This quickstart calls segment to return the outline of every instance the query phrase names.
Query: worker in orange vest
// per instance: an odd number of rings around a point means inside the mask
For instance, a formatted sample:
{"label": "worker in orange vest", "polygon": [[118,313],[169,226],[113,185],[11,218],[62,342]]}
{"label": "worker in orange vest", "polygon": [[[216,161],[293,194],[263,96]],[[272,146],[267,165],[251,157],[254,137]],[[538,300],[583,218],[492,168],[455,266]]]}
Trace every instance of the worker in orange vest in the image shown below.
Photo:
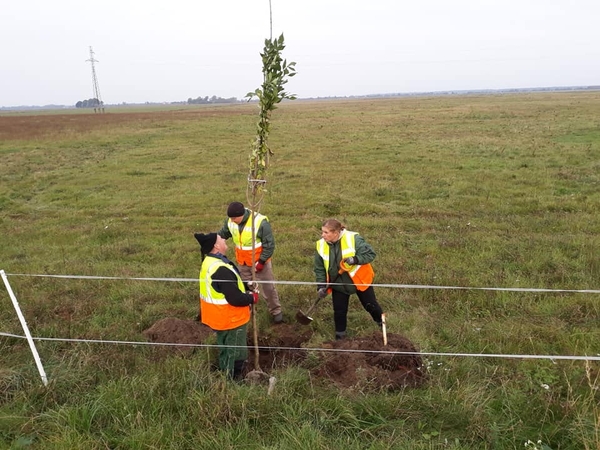
{"label": "worker in orange vest", "polygon": [[[275,279],[273,272],[271,259],[275,249],[275,241],[268,218],[260,213],[254,212],[254,226],[255,278],[259,283],[274,323],[283,323],[282,309],[277,290],[274,283]],[[227,218],[218,234],[225,239],[232,238],[235,245],[235,253],[237,265],[243,281],[252,281],[252,211],[248,209],[240,202],[231,202],[227,209]]]}
{"label": "worker in orange vest", "polygon": [[202,322],[215,331],[219,348],[219,367],[230,377],[237,380],[242,378],[248,354],[247,343],[247,325],[251,317],[250,306],[256,304],[259,298],[258,292],[249,290],[249,286],[243,282],[235,265],[225,256],[227,249],[226,241],[215,233],[195,233],[194,235],[200,245],[203,259],[199,276],[200,298],[200,315]]}
{"label": "worker in orange vest", "polygon": [[374,273],[371,263],[376,256],[375,250],[357,233],[349,231],[337,219],[328,219],[323,224],[321,230],[321,239],[316,242],[316,250],[314,258],[314,271],[316,278],[319,298],[324,298],[331,292],[333,305],[335,330],[335,339],[343,339],[346,335],[348,307],[350,295],[356,294],[363,307],[380,327],[382,326],[382,309],[377,300],[373,286]]}

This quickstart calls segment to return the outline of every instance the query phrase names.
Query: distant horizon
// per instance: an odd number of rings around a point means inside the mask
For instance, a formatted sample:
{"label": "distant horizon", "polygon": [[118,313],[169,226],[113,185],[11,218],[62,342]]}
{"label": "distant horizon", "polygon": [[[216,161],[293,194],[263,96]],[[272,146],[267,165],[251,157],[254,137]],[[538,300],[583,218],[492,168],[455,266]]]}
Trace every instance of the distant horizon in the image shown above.
{"label": "distant horizon", "polygon": [[0,21],[0,40],[8,44],[0,47],[0,104],[7,108],[43,105],[72,105],[93,97],[107,104],[169,103],[208,94],[223,98],[242,98],[263,83],[262,58],[265,40],[284,36],[281,58],[295,63],[296,74],[284,88],[299,99],[361,97],[389,93],[409,94],[517,89],[533,89],[537,87],[586,86],[599,84],[600,59],[595,57],[600,36],[600,4],[599,0],[531,1],[430,0],[422,2],[339,0],[294,2],[283,0],[228,0],[224,2],[137,0],[107,0],[99,4],[66,0],[26,0],[3,3]]}
{"label": "distant horizon", "polygon": [[[516,92],[563,91],[588,90],[600,90],[600,84],[594,85],[552,86],[522,87],[518,88],[505,88],[455,89],[450,89],[430,91],[396,92],[375,93],[354,95],[338,95],[311,97],[298,97],[297,100],[320,100],[346,98],[361,98],[384,97],[431,95],[443,95],[477,93]],[[118,107],[142,105],[158,105],[181,104],[187,104],[187,99],[185,100],[159,101],[125,102],[113,103],[102,103],[106,107]],[[19,108],[30,109],[50,109],[54,108],[67,109],[76,109],[75,104],[47,104],[43,105],[22,105],[0,106],[0,110],[19,110]],[[237,102],[247,102],[244,98],[232,97],[217,97],[221,99],[228,99],[235,98]],[[220,104],[224,105],[232,103],[219,102],[207,104]],[[82,109],[93,109],[93,107],[79,108]]]}

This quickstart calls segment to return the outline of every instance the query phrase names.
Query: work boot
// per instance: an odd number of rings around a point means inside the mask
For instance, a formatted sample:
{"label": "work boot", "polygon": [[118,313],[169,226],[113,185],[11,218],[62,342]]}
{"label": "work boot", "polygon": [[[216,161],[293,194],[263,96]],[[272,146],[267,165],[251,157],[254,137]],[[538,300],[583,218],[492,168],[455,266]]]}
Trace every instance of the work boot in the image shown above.
{"label": "work boot", "polygon": [[338,340],[340,340],[345,339],[346,335],[346,333],[345,331],[339,332],[336,331],[335,335],[335,339]]}
{"label": "work boot", "polygon": [[283,323],[283,315],[281,312],[273,316],[273,321],[275,324],[279,324]]}
{"label": "work boot", "polygon": [[234,361],[234,366],[232,378],[235,381],[240,381],[244,379],[245,375],[246,364],[246,360],[238,360]]}

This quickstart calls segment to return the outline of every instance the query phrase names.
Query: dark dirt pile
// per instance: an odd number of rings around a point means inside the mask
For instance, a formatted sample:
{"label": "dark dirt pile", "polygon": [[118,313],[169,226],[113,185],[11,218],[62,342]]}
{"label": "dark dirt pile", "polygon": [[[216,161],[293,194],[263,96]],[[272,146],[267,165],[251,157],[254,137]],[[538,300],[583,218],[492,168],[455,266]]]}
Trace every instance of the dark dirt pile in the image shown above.
{"label": "dark dirt pile", "polygon": [[[210,328],[196,321],[190,320],[184,320],[173,318],[166,318],[158,321],[149,328],[142,332],[148,341],[160,343],[193,344],[202,344],[213,332]],[[175,346],[171,347],[164,347],[165,350],[175,351],[186,354],[192,353],[197,347],[189,346]]]}
{"label": "dark dirt pile", "polygon": [[[358,388],[364,390],[395,390],[406,386],[417,387],[426,382],[427,375],[420,355],[410,354],[418,351],[415,345],[404,337],[396,334],[387,334],[387,345],[384,346],[381,331],[367,336],[322,343],[319,349],[303,349],[303,344],[311,339],[312,328],[295,324],[280,324],[260,331],[258,340],[260,369],[266,373],[292,365],[304,367],[309,352],[316,354],[317,358],[311,358],[309,369],[313,377],[335,383],[342,388]],[[159,321],[143,332],[147,339],[152,342],[183,344],[203,344],[212,333],[209,328],[196,321],[167,318]],[[161,350],[165,353],[176,351],[186,355],[192,353],[195,347],[179,346],[169,346]],[[249,330],[249,368],[254,368],[255,353],[252,330]]]}
{"label": "dark dirt pile", "polygon": [[332,350],[320,353],[321,364],[312,372],[317,376],[330,379],[342,387],[359,387],[363,389],[380,389],[395,390],[406,386],[417,387],[423,384],[428,378],[420,355],[410,354],[418,351],[414,344],[404,337],[396,334],[387,334],[387,345],[384,346],[381,332],[372,335],[324,343],[322,348]]}

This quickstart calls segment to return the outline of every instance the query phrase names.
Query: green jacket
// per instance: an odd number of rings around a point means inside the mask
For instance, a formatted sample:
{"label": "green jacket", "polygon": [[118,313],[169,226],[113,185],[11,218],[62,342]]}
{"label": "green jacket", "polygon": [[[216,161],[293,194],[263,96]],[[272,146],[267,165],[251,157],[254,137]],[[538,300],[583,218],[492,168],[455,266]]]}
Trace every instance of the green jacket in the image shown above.
{"label": "green jacket", "polygon": [[[275,241],[269,221],[265,218],[261,223],[256,233],[257,238],[259,238],[262,243],[262,250],[260,260],[264,264],[268,259],[272,257],[275,250]],[[216,233],[223,238],[228,239],[232,237],[228,227],[229,218],[225,219],[223,227]],[[245,224],[251,216],[251,211],[246,208],[242,221],[239,225],[240,231],[243,229]]]}
{"label": "green jacket", "polygon": [[[343,283],[343,285],[332,285],[331,289],[350,295],[357,292],[356,286],[353,284],[352,280],[347,272],[343,272],[342,274],[338,274],[341,258],[341,245],[339,239],[336,243],[329,244],[329,279],[331,283]],[[375,259],[376,254],[372,247],[358,234],[355,237],[356,258],[358,259],[358,264],[365,264],[370,263]],[[323,259],[315,249],[314,262],[314,273],[318,284],[317,289],[326,286],[327,282],[327,276]]]}

